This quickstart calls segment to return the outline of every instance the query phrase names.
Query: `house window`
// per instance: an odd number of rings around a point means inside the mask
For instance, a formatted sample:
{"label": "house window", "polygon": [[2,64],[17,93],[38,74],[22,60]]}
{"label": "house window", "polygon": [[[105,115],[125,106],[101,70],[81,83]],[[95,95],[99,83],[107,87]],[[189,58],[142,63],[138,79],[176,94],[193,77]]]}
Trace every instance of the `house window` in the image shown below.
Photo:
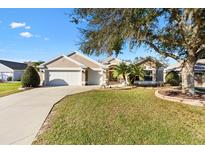
{"label": "house window", "polygon": [[144,81],[152,81],[152,70],[144,70]]}

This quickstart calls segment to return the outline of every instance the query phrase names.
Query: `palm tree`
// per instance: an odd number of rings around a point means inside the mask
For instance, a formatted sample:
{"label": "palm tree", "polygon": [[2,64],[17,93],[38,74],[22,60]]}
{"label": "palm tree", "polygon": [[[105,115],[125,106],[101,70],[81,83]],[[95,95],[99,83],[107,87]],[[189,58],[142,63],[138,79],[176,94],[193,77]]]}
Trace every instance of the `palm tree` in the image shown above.
{"label": "palm tree", "polygon": [[126,82],[126,77],[128,74],[129,68],[128,70],[128,65],[124,62],[121,63],[115,67],[113,73],[113,77],[118,78],[122,77],[125,82]]}
{"label": "palm tree", "polygon": [[140,76],[138,77],[144,78],[144,71],[142,67],[138,66],[135,64],[130,64],[129,67],[128,71],[129,69],[128,73],[129,71],[129,76],[128,74],[130,82],[131,83],[133,83],[135,79],[136,76]]}

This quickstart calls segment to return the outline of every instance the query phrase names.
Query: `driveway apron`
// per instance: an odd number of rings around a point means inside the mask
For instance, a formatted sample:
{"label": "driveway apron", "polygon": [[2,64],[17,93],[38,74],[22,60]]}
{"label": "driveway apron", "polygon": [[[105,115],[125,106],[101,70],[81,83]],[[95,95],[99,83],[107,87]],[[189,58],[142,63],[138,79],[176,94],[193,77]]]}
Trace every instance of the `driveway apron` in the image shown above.
{"label": "driveway apron", "polygon": [[100,88],[97,86],[63,86],[61,87],[48,87],[38,88],[19,93],[14,94],[0,98],[0,144],[31,144],[38,132],[40,128],[53,106],[57,102],[67,95],[70,95],[95,89]]}

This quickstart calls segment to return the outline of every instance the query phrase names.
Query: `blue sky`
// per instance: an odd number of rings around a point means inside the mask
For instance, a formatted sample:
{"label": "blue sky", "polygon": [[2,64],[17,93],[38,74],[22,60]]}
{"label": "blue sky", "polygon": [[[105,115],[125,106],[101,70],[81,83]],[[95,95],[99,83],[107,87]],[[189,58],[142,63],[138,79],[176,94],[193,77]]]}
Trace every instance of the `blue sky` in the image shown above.
{"label": "blue sky", "polygon": [[[37,61],[41,60],[46,61],[55,57],[63,54],[67,54],[71,52],[79,49],[78,43],[80,39],[80,34],[77,28],[78,26],[74,24],[69,21],[69,17],[64,14],[68,13],[72,13],[72,9],[0,9],[0,59],[13,60],[22,62],[31,60],[32,61]],[[122,59],[129,59],[133,60],[135,57],[140,56],[144,57],[147,56],[158,56],[157,54],[148,52],[143,48],[136,49],[130,52],[128,48],[123,49],[123,54],[118,56]],[[102,55],[99,57],[91,56],[91,58],[96,59],[101,59],[106,57],[106,55]],[[169,60],[169,63],[173,63],[173,60]]]}

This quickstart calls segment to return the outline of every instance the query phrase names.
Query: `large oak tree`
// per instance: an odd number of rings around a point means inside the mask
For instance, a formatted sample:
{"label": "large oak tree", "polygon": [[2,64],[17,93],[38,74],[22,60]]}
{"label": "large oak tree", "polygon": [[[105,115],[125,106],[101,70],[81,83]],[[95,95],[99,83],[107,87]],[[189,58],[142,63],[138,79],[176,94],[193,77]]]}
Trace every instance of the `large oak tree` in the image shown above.
{"label": "large oak tree", "polygon": [[82,36],[80,44],[80,49],[85,53],[98,55],[104,53],[113,54],[114,52],[117,56],[122,50],[124,45],[128,42],[131,49],[142,46],[143,45],[151,49],[165,57],[170,57],[182,63],[182,92],[194,95],[194,67],[198,58],[205,55],[205,9],[75,9],[72,15],[72,21],[78,24],[83,21],[82,27],[80,29]]}

